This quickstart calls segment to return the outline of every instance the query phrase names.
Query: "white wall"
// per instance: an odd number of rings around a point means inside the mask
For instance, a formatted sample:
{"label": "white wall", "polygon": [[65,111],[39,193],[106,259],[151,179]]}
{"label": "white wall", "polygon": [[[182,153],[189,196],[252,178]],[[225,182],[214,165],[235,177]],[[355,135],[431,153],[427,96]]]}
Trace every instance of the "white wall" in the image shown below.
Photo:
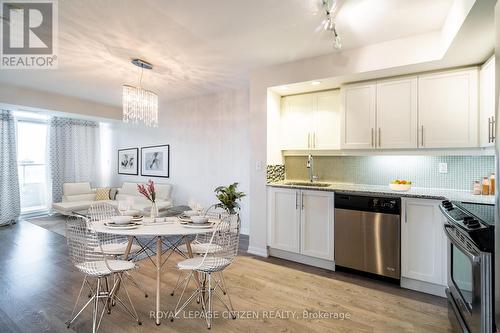
{"label": "white wall", "polygon": [[[118,175],[116,179],[118,187],[123,181],[143,182],[150,178],[159,183],[170,183],[174,185],[173,197],[176,204],[187,204],[190,199],[195,200],[207,207],[217,201],[213,191],[218,185],[227,185],[233,182],[240,182],[239,189],[248,194],[249,190],[249,143],[248,90],[234,90],[212,95],[197,97],[160,105],[159,128],[146,128],[138,125],[126,124],[116,124],[113,129],[115,140],[114,155],[117,149],[141,147],[154,145],[171,144],[170,167],[170,178],[158,178]],[[242,233],[248,233],[248,198],[244,198],[241,204]],[[114,167],[111,172],[116,175],[117,171],[116,159],[114,159]]]}
{"label": "white wall", "polygon": [[69,117],[78,117],[83,116],[104,119],[121,119],[121,107],[103,104],[88,100],[84,100],[79,98],[26,88],[0,84],[0,104],[8,106],[14,106],[14,109],[37,111],[44,111],[50,114],[54,112],[62,113]]}

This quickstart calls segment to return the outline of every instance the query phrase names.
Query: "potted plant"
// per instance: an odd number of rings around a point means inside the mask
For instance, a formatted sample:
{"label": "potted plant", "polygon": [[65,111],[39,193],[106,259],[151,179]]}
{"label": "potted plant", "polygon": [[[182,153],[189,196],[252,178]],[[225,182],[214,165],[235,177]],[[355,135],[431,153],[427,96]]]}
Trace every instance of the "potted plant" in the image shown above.
{"label": "potted plant", "polygon": [[152,203],[151,208],[150,217],[154,219],[154,218],[158,217],[158,208],[156,204],[156,193],[154,184],[155,183],[151,180],[150,179],[146,185],[141,184],[137,184],[139,193],[141,194]]}
{"label": "potted plant", "polygon": [[226,187],[222,186],[217,187],[214,191],[219,202],[215,206],[215,207],[224,209],[227,212],[232,215],[237,214],[237,210],[240,210],[240,206],[238,202],[247,194],[237,191],[238,183],[236,182]]}

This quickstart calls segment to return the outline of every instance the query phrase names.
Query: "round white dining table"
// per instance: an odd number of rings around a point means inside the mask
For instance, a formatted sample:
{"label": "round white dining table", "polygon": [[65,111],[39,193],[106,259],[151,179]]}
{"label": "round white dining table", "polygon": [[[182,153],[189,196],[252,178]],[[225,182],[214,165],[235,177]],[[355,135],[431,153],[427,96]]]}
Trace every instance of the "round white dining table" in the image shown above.
{"label": "round white dining table", "polygon": [[[213,232],[215,228],[193,228],[187,227],[177,221],[173,222],[145,223],[133,229],[119,229],[107,227],[104,224],[111,221],[102,220],[104,221],[97,221],[92,223],[92,229],[99,233],[103,233],[126,236],[130,239],[129,240],[125,253],[125,259],[128,259],[134,238],[139,237],[147,236],[156,238],[156,308],[155,323],[160,326],[160,295],[162,265],[162,237],[179,236],[184,236],[186,245],[189,257],[193,257],[190,241],[186,236],[194,235]],[[195,281],[199,284],[199,280],[196,277]],[[171,218],[172,222],[175,218]]]}

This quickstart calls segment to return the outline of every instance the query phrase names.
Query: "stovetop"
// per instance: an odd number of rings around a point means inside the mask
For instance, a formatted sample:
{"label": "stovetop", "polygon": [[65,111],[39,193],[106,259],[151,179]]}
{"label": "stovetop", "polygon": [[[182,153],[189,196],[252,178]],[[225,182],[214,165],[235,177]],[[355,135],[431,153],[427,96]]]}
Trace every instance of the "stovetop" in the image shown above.
{"label": "stovetop", "polygon": [[443,213],[451,225],[455,226],[460,232],[468,238],[478,247],[484,251],[493,252],[494,244],[494,228],[495,222],[494,217],[495,207],[494,205],[449,201],[443,201],[440,208]]}
{"label": "stovetop", "polygon": [[495,210],[495,206],[488,204],[482,204],[462,202],[454,202],[455,205],[468,212],[476,217],[486,224],[494,226],[495,224],[495,220],[494,216]]}

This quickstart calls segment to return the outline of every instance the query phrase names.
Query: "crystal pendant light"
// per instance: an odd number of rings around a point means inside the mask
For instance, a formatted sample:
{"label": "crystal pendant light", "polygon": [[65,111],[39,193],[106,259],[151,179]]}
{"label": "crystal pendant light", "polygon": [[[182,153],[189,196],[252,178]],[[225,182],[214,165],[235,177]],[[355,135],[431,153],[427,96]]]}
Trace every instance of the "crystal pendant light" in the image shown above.
{"label": "crystal pendant light", "polygon": [[152,70],[153,65],[140,59],[133,59],[132,63],[141,68],[141,74],[138,88],[130,85],[123,85],[123,93],[122,97],[123,111],[123,122],[128,123],[142,123],[153,128],[158,126],[158,95],[151,91],[142,88],[142,78],[144,69]]}

